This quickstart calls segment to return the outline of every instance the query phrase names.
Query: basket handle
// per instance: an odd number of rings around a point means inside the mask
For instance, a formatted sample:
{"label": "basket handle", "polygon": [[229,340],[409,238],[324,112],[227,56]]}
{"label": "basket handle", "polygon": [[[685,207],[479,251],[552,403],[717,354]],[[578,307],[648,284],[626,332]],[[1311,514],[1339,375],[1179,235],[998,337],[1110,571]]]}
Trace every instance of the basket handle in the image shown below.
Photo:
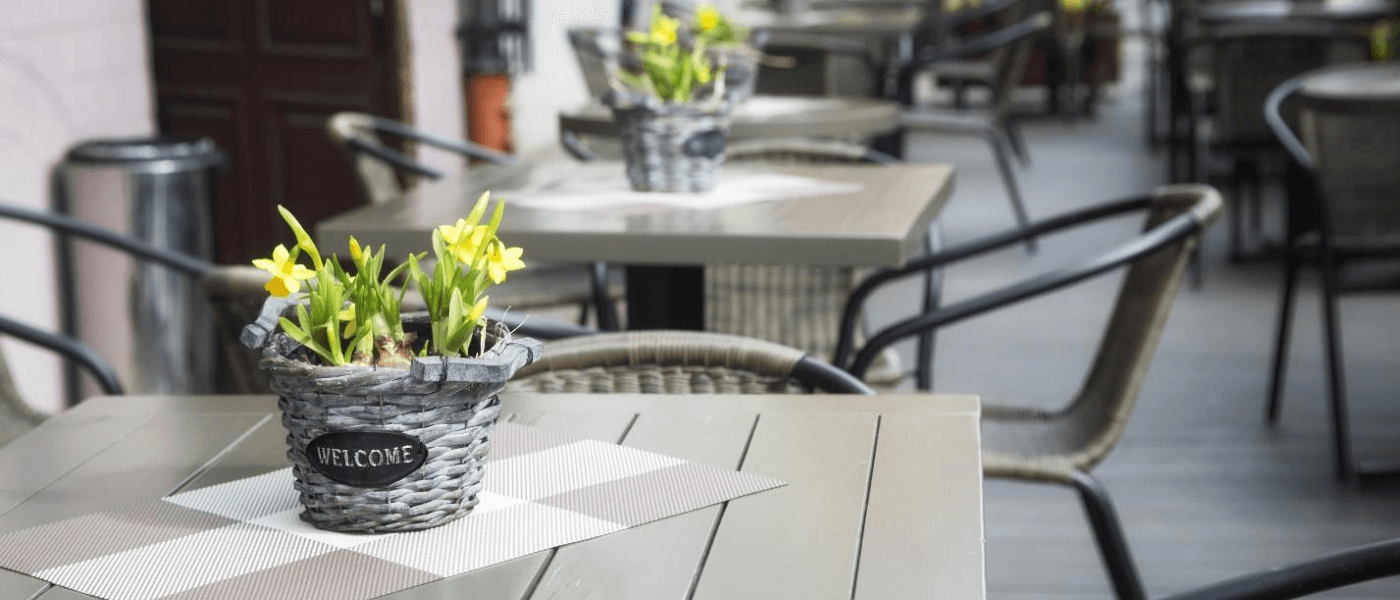
{"label": "basket handle", "polygon": [[256,321],[245,326],[241,332],[239,340],[246,347],[257,350],[264,349],[273,334],[277,331],[279,320],[286,310],[297,303],[296,299],[289,297],[283,297],[269,296],[265,301]]}

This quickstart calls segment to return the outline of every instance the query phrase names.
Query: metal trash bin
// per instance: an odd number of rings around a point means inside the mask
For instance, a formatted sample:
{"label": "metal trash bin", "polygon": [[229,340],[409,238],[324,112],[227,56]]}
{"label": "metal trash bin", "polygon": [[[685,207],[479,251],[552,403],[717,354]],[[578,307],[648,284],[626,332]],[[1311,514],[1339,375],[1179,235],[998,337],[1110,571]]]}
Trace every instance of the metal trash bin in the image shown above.
{"label": "metal trash bin", "polygon": [[[126,231],[134,237],[160,247],[209,260],[214,260],[213,201],[216,174],[226,159],[211,139],[202,137],[158,136],[87,140],[70,147],[60,171],[62,177],[61,210],[84,218],[83,212],[105,211],[110,219],[114,211],[126,212]],[[216,368],[215,330],[195,280],[186,274],[143,261],[133,261],[127,294],[131,316],[131,369],[125,376],[128,389],[137,393],[198,393],[214,391]],[[91,278],[80,274],[71,261],[61,259],[66,277],[78,277],[78,286],[86,285]],[[77,323],[76,308],[66,306],[65,323]],[[107,297],[120,293],[108,284]],[[76,386],[70,386],[70,394],[76,394]]]}

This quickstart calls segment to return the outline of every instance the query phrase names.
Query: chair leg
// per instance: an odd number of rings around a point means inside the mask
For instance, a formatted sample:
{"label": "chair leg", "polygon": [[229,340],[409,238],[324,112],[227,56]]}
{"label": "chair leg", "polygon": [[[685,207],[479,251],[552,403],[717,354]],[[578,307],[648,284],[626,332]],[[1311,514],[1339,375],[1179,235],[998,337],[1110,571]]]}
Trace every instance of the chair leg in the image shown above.
{"label": "chair leg", "polygon": [[1291,329],[1297,280],[1297,272],[1301,262],[1294,252],[1289,252],[1285,259],[1285,271],[1279,313],[1276,330],[1275,344],[1266,412],[1266,423],[1273,424],[1277,422],[1279,415],[1289,347],[1291,342]]}
{"label": "chair leg", "polygon": [[1337,477],[1344,481],[1350,478],[1355,467],[1352,461],[1344,376],[1341,360],[1340,333],[1337,322],[1337,292],[1338,284],[1337,273],[1328,249],[1324,247],[1321,258],[1323,287],[1323,309],[1325,344],[1332,430],[1333,435],[1335,468]]}
{"label": "chair leg", "polygon": [[1008,118],[1003,125],[1003,133],[1008,141],[1014,154],[1023,168],[1031,166],[1031,160],[1018,123],[1013,119]]}
{"label": "chair leg", "polygon": [[620,329],[619,318],[609,290],[609,282],[610,278],[608,264],[600,260],[589,265],[593,300],[592,304],[596,313],[598,328],[604,331],[616,331]]}
{"label": "chair leg", "polygon": [[[993,126],[989,126],[982,132],[990,147],[1008,194],[1016,221],[1019,227],[1024,228],[1028,226],[1029,221],[1008,155],[1007,143],[1003,140],[999,131]],[[1026,242],[1026,248],[1029,253],[1034,253],[1036,249],[1036,242],[1034,238],[1028,238]]]}
{"label": "chair leg", "polygon": [[[935,344],[935,329],[930,329],[920,333],[917,340],[915,376],[917,389],[921,391],[932,391]],[[943,279],[943,271],[941,267],[925,272],[925,287],[922,305],[923,315],[938,309],[941,303],[941,295]],[[924,237],[924,245],[925,255],[932,255],[941,248],[940,227],[935,221]]]}
{"label": "chair leg", "polygon": [[1072,484],[1078,492],[1088,519],[1093,529],[1097,544],[1118,600],[1145,600],[1145,593],[1115,509],[1107,492],[1099,481],[1086,472],[1077,470],[1073,474]]}

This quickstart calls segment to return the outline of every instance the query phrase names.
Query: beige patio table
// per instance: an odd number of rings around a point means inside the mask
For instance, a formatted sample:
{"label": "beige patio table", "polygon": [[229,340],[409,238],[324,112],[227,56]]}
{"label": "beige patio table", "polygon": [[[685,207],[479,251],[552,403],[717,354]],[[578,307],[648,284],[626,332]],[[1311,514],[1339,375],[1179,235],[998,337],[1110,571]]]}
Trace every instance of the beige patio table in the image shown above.
{"label": "beige patio table", "polygon": [[[979,599],[984,597],[983,544],[978,398],[969,396],[933,395],[827,396],[580,395],[502,394],[503,418],[519,423],[781,479],[782,487],[389,594],[393,600],[570,598],[647,599],[865,599],[936,598]],[[0,450],[0,534],[278,470],[289,466],[274,396],[131,396],[94,398],[56,416]],[[0,597],[70,600],[84,596],[17,572],[0,570]]]}
{"label": "beige patio table", "polygon": [[[544,208],[515,203],[507,209],[499,232],[510,244],[525,247],[527,260],[582,263],[601,261],[627,265],[628,326],[632,328],[704,329],[704,263],[879,267],[900,267],[919,252],[924,235],[952,191],[953,166],[941,164],[898,164],[894,165],[837,165],[769,167],[726,165],[721,172],[721,187],[725,179],[771,173],[801,177],[847,187],[838,193],[790,196],[755,202],[707,208],[636,206],[613,208]],[[341,248],[350,234],[362,243],[404,251],[425,249],[432,229],[465,216],[479,195],[488,190],[505,199],[543,193],[586,193],[605,200],[608,194],[636,195],[625,188],[622,162],[578,163],[558,154],[514,166],[475,167],[423,185],[388,203],[357,209],[315,224],[315,235],[323,248]]]}

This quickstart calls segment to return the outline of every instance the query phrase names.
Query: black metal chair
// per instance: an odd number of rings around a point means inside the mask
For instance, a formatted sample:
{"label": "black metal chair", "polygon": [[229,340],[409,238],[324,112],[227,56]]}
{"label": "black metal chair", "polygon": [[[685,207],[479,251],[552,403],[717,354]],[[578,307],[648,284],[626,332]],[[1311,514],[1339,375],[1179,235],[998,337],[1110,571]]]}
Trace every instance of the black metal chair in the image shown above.
{"label": "black metal chair", "polygon": [[[1087,208],[948,249],[900,268],[881,271],[867,277],[846,306],[834,364],[861,378],[881,350],[890,344],[1028,299],[1035,298],[1123,267],[1126,271],[1114,308],[1079,393],[1060,409],[1048,410],[1026,406],[983,406],[983,472],[988,476],[1058,484],[1077,489],[1118,598],[1139,600],[1145,596],[1108,492],[1088,472],[1109,454],[1124,432],[1194,246],[1207,226],[1218,214],[1222,200],[1214,189],[1197,184],[1161,187],[1152,195]],[[872,333],[864,344],[856,348],[856,318],[870,294],[888,284],[1019,242],[1031,235],[1045,235],[1132,213],[1146,213],[1143,232],[1081,264],[1028,278],[1016,283],[904,319]]]}
{"label": "black metal chair", "polygon": [[[383,143],[379,136],[386,135],[422,143],[499,165],[514,165],[516,158],[472,144],[423,133],[396,121],[360,113],[340,112],[328,119],[326,127],[329,135],[348,155],[355,165],[367,197],[376,204],[401,196],[405,192],[399,181],[399,173],[431,179],[440,179],[444,174]],[[585,322],[591,309],[601,329],[614,330],[619,327],[615,303],[624,296],[620,282],[614,282],[603,263],[586,264],[532,264],[530,269],[514,274],[493,292],[498,301],[525,310],[553,306],[578,305],[580,322]]]}
{"label": "black metal chair", "polygon": [[1341,550],[1319,557],[1244,575],[1170,596],[1162,600],[1291,600],[1355,584],[1400,574],[1400,539],[1392,539]]}
{"label": "black metal chair", "polygon": [[1388,260],[1393,265],[1400,256],[1400,148],[1400,98],[1376,101],[1299,97],[1301,141],[1283,115],[1284,102],[1297,94],[1309,79],[1371,69],[1365,65],[1327,67],[1291,78],[1272,91],[1265,104],[1264,117],[1298,167],[1297,176],[1290,178],[1288,234],[1285,249],[1285,268],[1266,413],[1267,422],[1276,423],[1281,405],[1298,271],[1306,262],[1315,262],[1321,271],[1324,347],[1336,476],[1345,480],[1353,474],[1366,475],[1353,459],[1338,316],[1338,296],[1347,292],[1377,289],[1371,285],[1343,281],[1343,269],[1365,261]]}
{"label": "black metal chair", "polygon": [[[70,338],[49,332],[0,315],[0,336],[7,336],[54,352],[63,358],[72,361],[87,370],[104,393],[112,395],[124,394],[124,389],[115,370],[108,361],[92,348]],[[33,428],[44,420],[45,414],[33,408],[20,394],[4,355],[0,351],[0,446],[5,444]]]}

